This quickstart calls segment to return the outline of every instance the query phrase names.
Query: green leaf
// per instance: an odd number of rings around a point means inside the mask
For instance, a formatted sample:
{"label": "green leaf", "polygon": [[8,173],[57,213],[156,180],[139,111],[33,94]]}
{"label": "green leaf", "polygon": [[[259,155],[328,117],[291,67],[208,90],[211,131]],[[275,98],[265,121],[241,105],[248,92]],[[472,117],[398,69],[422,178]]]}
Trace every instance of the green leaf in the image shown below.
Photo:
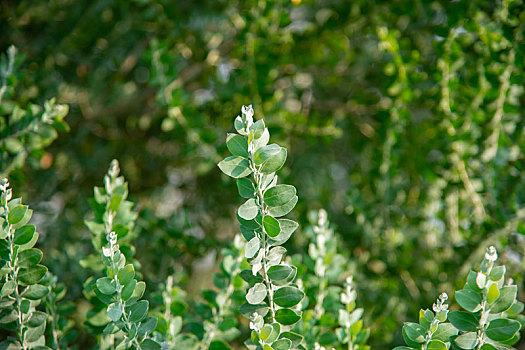
{"label": "green leaf", "polygon": [[264,317],[269,311],[269,307],[265,304],[261,304],[253,305],[249,303],[245,303],[240,306],[239,312],[244,316],[249,319],[251,315],[256,312],[260,315]]}
{"label": "green leaf", "polygon": [[8,220],[11,225],[15,225],[22,221],[24,218],[28,210],[28,206],[24,205],[17,205],[10,209],[8,216]]}
{"label": "green leaf", "polygon": [[240,206],[237,212],[239,216],[243,219],[247,220],[251,220],[255,218],[257,216],[259,209],[255,199],[248,199],[247,201]]}
{"label": "green leaf", "polygon": [[162,347],[159,343],[152,339],[148,339],[150,338],[143,340],[141,344],[141,349],[144,350],[158,350],[162,348]]}
{"label": "green leaf", "polygon": [[25,268],[21,268],[18,275],[19,281],[25,284],[30,285],[35,284],[42,280],[48,270],[46,266],[40,265],[36,265],[31,267]]}
{"label": "green leaf", "polygon": [[132,297],[130,296],[132,296],[136,286],[137,286],[137,280],[135,279],[133,279],[127,283],[123,288],[121,292],[121,296],[122,300],[126,301]]}
{"label": "green leaf", "polygon": [[129,318],[130,322],[136,323],[141,321],[142,320],[146,317],[148,312],[149,304],[147,300],[142,300],[126,308],[126,309],[129,314]]}
{"label": "green leaf", "polygon": [[450,323],[440,323],[437,328],[437,330],[433,333],[432,338],[432,339],[439,340],[443,342],[448,342],[450,337],[454,336],[458,334],[458,330]]}
{"label": "green leaf", "polygon": [[45,331],[46,324],[45,322],[40,325],[40,326],[32,328],[28,328],[24,335],[24,340],[29,343],[37,341],[44,333]]}
{"label": "green leaf", "polygon": [[127,284],[134,278],[135,274],[134,268],[132,264],[127,264],[126,266],[118,271],[117,277],[121,285],[125,285]]}
{"label": "green leaf", "polygon": [[22,350],[22,348],[20,344],[17,340],[11,339],[10,339],[0,342],[0,350]]}
{"label": "green leaf", "polygon": [[512,338],[521,328],[521,324],[517,321],[503,318],[491,320],[484,333],[491,339],[497,341],[505,341]]}
{"label": "green leaf", "polygon": [[25,225],[15,231],[14,238],[14,243],[18,245],[22,245],[26,244],[32,240],[35,233],[35,226],[33,225]]}
{"label": "green leaf", "polygon": [[207,350],[232,350],[232,348],[224,342],[219,340],[215,340],[211,342],[210,345]]}
{"label": "green leaf", "polygon": [[299,346],[304,338],[303,336],[294,332],[290,332],[288,331],[280,334],[280,338],[284,338],[288,339],[292,341],[292,347],[294,347],[294,348]]}
{"label": "green leaf", "polygon": [[3,298],[12,294],[15,290],[16,286],[17,286],[15,281],[11,280],[10,280],[6,282],[5,282],[0,292],[0,296]]}
{"label": "green leaf", "polygon": [[294,196],[290,201],[285,204],[281,206],[275,207],[269,207],[268,212],[268,213],[274,217],[280,217],[285,215],[289,213],[295,206],[297,204],[298,198],[297,196]]}
{"label": "green leaf", "polygon": [[517,285],[507,286],[503,287],[499,290],[500,294],[498,298],[495,302],[490,309],[490,313],[498,313],[503,312],[509,309],[515,301],[517,293]]}
{"label": "green leaf", "polygon": [[448,350],[447,346],[442,341],[438,340],[431,340],[427,345],[427,350]]}
{"label": "green leaf", "polygon": [[260,339],[264,342],[266,342],[266,341],[273,331],[273,327],[270,325],[266,325],[268,326],[263,327],[260,332],[259,335]]}
{"label": "green leaf", "polygon": [[38,327],[45,323],[48,317],[46,313],[38,311],[34,311],[30,314],[29,318],[26,323],[28,327],[33,328]]}
{"label": "green leaf", "polygon": [[426,331],[421,325],[414,323],[408,323],[408,322],[404,324],[403,329],[407,337],[414,342],[419,343],[423,343],[425,340]]}
{"label": "green leaf", "polygon": [[276,155],[281,151],[281,147],[279,145],[275,144],[271,144],[266,146],[265,146],[258,149],[254,154],[254,161],[256,165],[261,165],[263,162]]}
{"label": "green leaf", "polygon": [[266,160],[263,163],[260,169],[261,173],[267,174],[275,172],[279,170],[284,164],[286,160],[287,156],[287,152],[286,148],[281,148],[281,150],[276,154],[270,157]]}
{"label": "green leaf", "polygon": [[275,266],[271,266],[268,270],[267,274],[269,278],[273,281],[277,281],[286,280],[293,272],[293,268],[288,265],[277,265]]}
{"label": "green leaf", "polygon": [[[5,324],[10,323],[17,320],[18,318],[18,314],[16,310],[14,309],[5,309],[0,311],[0,324]],[[2,329],[4,328],[3,326]]]}
{"label": "green leaf", "polygon": [[481,350],[497,350],[499,349],[494,346],[490,344],[486,343],[485,344],[484,343],[480,349]]}
{"label": "green leaf", "polygon": [[278,236],[272,238],[272,240],[276,243],[271,245],[281,245],[288,241],[288,240],[291,236],[296,230],[299,226],[298,223],[292,220],[286,219],[279,219],[279,226],[280,224],[281,231]]}
{"label": "green leaf", "polygon": [[231,177],[235,178],[239,178],[248,176],[252,171],[250,168],[250,164],[248,159],[242,157],[236,156],[228,157],[219,163],[218,166],[222,172]]}
{"label": "green leaf", "polygon": [[260,240],[258,237],[254,237],[246,244],[245,253],[245,257],[247,258],[251,258],[255,256],[258,252],[260,248]]}
{"label": "green leaf", "polygon": [[481,309],[481,305],[482,297],[481,293],[468,289],[464,289],[455,292],[455,296],[458,303],[466,310],[472,312],[476,312]]}
{"label": "green leaf", "polygon": [[237,131],[238,132],[243,135],[246,135],[248,132],[245,124],[240,116],[237,116],[234,121],[234,126]]}
{"label": "green leaf", "polygon": [[477,333],[475,332],[471,332],[460,335],[453,340],[455,344],[462,349],[473,349],[477,346],[478,342]]}
{"label": "green leaf", "polygon": [[107,308],[107,312],[110,319],[114,322],[115,322],[119,321],[121,317],[123,312],[121,304],[117,302],[110,304]]}
{"label": "green leaf", "polygon": [[506,270],[505,266],[495,266],[491,271],[489,277],[491,280],[496,282],[500,280],[504,277],[505,271]]}
{"label": "green leaf", "polygon": [[282,307],[292,307],[296,305],[303,299],[304,295],[302,291],[295,287],[289,286],[285,286],[275,291],[274,296],[274,303]]}
{"label": "green leaf", "polygon": [[281,230],[280,226],[279,221],[270,215],[266,215],[264,218],[263,223],[265,230],[265,231],[268,235],[269,236],[273,238],[279,235],[279,234]]}
{"label": "green leaf", "polygon": [[107,295],[111,295],[116,292],[116,285],[114,279],[107,277],[103,277],[98,279],[97,278],[96,285],[98,290],[102,293]]}
{"label": "green leaf", "polygon": [[38,300],[43,298],[48,295],[48,294],[50,290],[48,286],[38,285],[40,284],[35,284],[27,287],[21,294],[21,296],[27,299],[32,300]]}
{"label": "green leaf", "polygon": [[292,325],[299,321],[302,317],[296,313],[291,309],[286,308],[282,308],[277,310],[275,316],[275,320],[281,324],[284,325]]}
{"label": "green leaf", "polygon": [[296,194],[296,190],[294,186],[288,185],[278,185],[267,190],[264,194],[264,201],[268,206],[272,207],[276,207],[281,206],[289,202]]}
{"label": "green leaf", "polygon": [[272,346],[273,350],[288,350],[291,348],[292,342],[291,340],[286,338],[282,338],[273,343],[272,342]]}
{"label": "green leaf", "polygon": [[492,283],[488,289],[487,296],[487,301],[490,305],[492,303],[499,297],[500,293],[498,288],[497,283]]}
{"label": "green leaf", "polygon": [[254,198],[255,198],[255,193],[256,191],[252,181],[246,178],[241,178],[237,179],[237,184],[239,195],[243,198],[249,199]]}
{"label": "green leaf", "polygon": [[40,250],[35,248],[31,248],[23,251],[19,253],[18,258],[18,266],[23,267],[28,267],[33,266],[37,264],[42,260],[43,254]]}
{"label": "green leaf", "polygon": [[453,311],[448,314],[448,319],[454,327],[461,331],[468,332],[473,332],[477,330],[479,325],[479,318],[472,314],[467,312],[461,311]]}
{"label": "green leaf", "polygon": [[248,143],[246,137],[236,134],[228,133],[227,136],[226,143],[227,147],[231,153],[235,156],[239,156],[247,158],[249,156],[248,149]]}
{"label": "green leaf", "polygon": [[266,298],[267,294],[267,290],[266,286],[262,283],[256,283],[254,286],[249,289],[246,295],[246,299],[250,304],[255,305],[260,303]]}
{"label": "green leaf", "polygon": [[148,317],[143,321],[142,321],[137,333],[140,337],[146,336],[150,334],[154,331],[157,326],[158,321],[156,317]]}

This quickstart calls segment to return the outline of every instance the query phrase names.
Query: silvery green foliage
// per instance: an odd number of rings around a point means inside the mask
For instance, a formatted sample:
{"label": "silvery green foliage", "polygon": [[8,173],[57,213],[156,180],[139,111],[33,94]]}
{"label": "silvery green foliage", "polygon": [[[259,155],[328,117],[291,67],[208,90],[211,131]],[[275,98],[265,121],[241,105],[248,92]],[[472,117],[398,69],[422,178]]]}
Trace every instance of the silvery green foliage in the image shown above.
{"label": "silvery green foliage", "polygon": [[369,330],[363,327],[362,315],[364,310],[356,307],[356,300],[357,294],[353,286],[353,279],[350,275],[344,281],[344,285],[341,289],[341,279],[347,276],[348,262],[340,252],[340,242],[329,222],[326,211],[322,210],[309,212],[310,225],[305,231],[305,235],[310,241],[307,257],[294,256],[294,262],[302,258],[305,272],[302,280],[307,297],[303,309],[303,320],[295,326],[298,332],[305,335],[305,348],[332,349],[368,349],[366,342],[369,336]]}
{"label": "silvery green foliage", "polygon": [[297,228],[298,224],[290,219],[281,219],[294,208],[298,199],[295,188],[290,185],[277,184],[277,171],[284,165],[287,154],[286,149],[276,144],[268,144],[270,136],[263,120],[254,122],[253,117],[254,112],[251,106],[242,106],[242,115],[237,117],[234,123],[237,134],[228,134],[226,139],[227,147],[233,155],[221,161],[218,166],[225,174],[236,179],[240,196],[246,199],[237,212],[241,232],[246,240],[245,257],[249,259],[251,268],[241,271],[240,275],[250,286],[246,296],[246,303],[241,306],[241,313],[250,319],[251,339],[246,343],[249,348],[271,350],[297,348],[304,338],[300,335],[287,330],[301,319],[301,314],[294,309],[304,297],[303,291],[293,284],[297,270],[295,266],[282,262],[287,250],[282,246]]}
{"label": "silvery green foliage", "polygon": [[55,99],[46,100],[43,107],[35,104],[30,104],[23,107],[16,101],[12,100],[17,80],[16,70],[22,61],[21,56],[17,55],[16,48],[12,46],[8,48],[7,55],[0,56],[0,117],[0,163],[0,177],[5,177],[13,170],[22,166],[28,157],[38,161],[44,153],[42,149],[50,144],[57,136],[59,131],[68,131],[69,127],[63,120],[68,113],[68,105],[56,104]]}
{"label": "silvery green foliage", "polygon": [[37,347],[47,349],[44,336],[48,315],[38,309],[49,292],[49,287],[39,284],[47,273],[48,269],[40,264],[43,254],[39,249],[33,248],[38,239],[39,235],[35,230],[35,226],[27,224],[32,215],[32,210],[22,203],[20,198],[12,199],[12,191],[7,180],[3,178],[0,182],[0,318],[1,328],[10,332],[12,336],[0,343],[0,348],[19,349],[29,349]]}
{"label": "silvery green foliage", "polygon": [[[188,307],[186,303],[187,296],[185,291],[178,286],[174,286],[174,280],[173,276],[168,276],[165,286],[162,293],[163,309],[158,316],[158,324],[156,330],[163,340],[163,349],[171,349],[192,350],[197,349],[199,341],[195,335],[183,332],[184,321],[187,317],[187,311]],[[185,316],[183,320],[183,315]]]}
{"label": "silvery green foliage", "polygon": [[244,301],[244,289],[245,283],[239,275],[243,264],[247,264],[244,254],[244,244],[243,239],[240,235],[236,235],[233,244],[231,248],[222,250],[223,259],[220,265],[220,272],[215,274],[213,280],[216,290],[207,290],[203,292],[205,302],[200,304],[198,308],[204,333],[198,347],[199,350],[216,349],[232,349],[227,343],[240,336],[239,326],[237,318],[239,306]]}
{"label": "silvery green foliage", "polygon": [[[517,286],[512,284],[512,280],[505,284],[505,266],[494,266],[497,259],[497,250],[492,246],[487,249],[479,272],[470,271],[464,289],[455,292],[456,300],[463,310],[448,312],[447,307],[444,303],[445,297],[441,296],[433,308],[435,314],[428,310],[420,312],[420,324],[406,323],[403,328],[403,334],[405,341],[409,347],[405,346],[394,348],[398,350],[413,349],[473,349],[486,350],[515,349],[511,347],[521,338],[519,332],[522,327],[522,323],[512,318],[518,318],[523,309],[524,305],[516,299],[517,293]],[[447,319],[451,323],[444,323]]]}
{"label": "silvery green foliage", "polygon": [[49,316],[46,331],[46,342],[51,348],[56,350],[63,349],[68,349],[70,344],[77,338],[78,333],[74,328],[74,322],[66,317],[75,309],[74,303],[70,301],[64,301],[63,298],[65,297],[67,290],[64,284],[58,282],[57,277],[50,273],[48,273],[42,283],[50,288],[50,291],[44,300],[44,304],[46,312]]}
{"label": "silvery green foliage", "polygon": [[137,216],[132,210],[132,203],[126,200],[128,192],[126,183],[123,177],[119,176],[120,169],[117,161],[113,159],[107,174],[104,178],[104,188],[95,188],[95,198],[91,203],[94,209],[95,219],[85,222],[93,234],[93,244],[102,262],[102,266],[98,265],[89,257],[81,262],[84,266],[103,270],[104,276],[96,280],[92,279],[86,282],[86,295],[91,296],[93,292],[101,303],[97,304],[92,300],[95,307],[88,314],[87,324],[93,330],[103,334],[101,348],[108,346],[120,349],[160,349],[161,345],[149,337],[156,327],[158,320],[154,317],[147,317],[149,306],[148,300],[140,300],[144,293],[146,286],[136,274],[134,265],[129,262],[134,250],[132,246],[126,245],[119,246],[120,240],[125,241],[125,237],[129,235]]}
{"label": "silvery green foliage", "polygon": [[396,347],[395,350],[420,349],[448,349],[451,347],[450,342],[450,337],[454,337],[458,334],[458,330],[450,323],[446,322],[448,312],[448,305],[444,303],[447,301],[448,297],[447,293],[442,293],[433,306],[433,311],[428,309],[425,310],[421,309],[419,313],[419,324],[408,322],[403,325],[403,338],[409,347],[403,346]]}

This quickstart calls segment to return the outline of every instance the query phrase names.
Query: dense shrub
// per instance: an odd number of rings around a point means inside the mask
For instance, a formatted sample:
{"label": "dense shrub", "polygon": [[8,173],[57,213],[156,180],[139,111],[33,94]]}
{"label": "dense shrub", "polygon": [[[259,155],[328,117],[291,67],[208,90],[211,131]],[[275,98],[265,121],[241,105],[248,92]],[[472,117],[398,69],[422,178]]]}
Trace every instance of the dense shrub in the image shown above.
{"label": "dense shrub", "polygon": [[[44,331],[50,346],[89,348],[110,337],[101,335],[108,321],[106,304],[96,297],[93,282],[107,275],[99,253],[106,235],[94,232],[84,222],[99,222],[97,207],[88,201],[113,158],[118,158],[129,185],[129,200],[135,217],[129,235],[117,240],[122,252],[134,267],[137,281],[143,280],[149,312],[158,319],[154,341],[204,347],[223,342],[239,348],[248,337],[249,320],[237,316],[247,284],[236,273],[248,268],[238,259],[244,255],[242,237],[231,243],[240,231],[234,214],[241,201],[232,197],[237,185],[215,167],[228,151],[224,139],[240,106],[251,103],[275,142],[287,148],[287,161],[279,171],[279,181],[297,187],[298,204],[287,217],[301,225],[284,245],[288,253],[283,263],[298,269],[292,286],[303,291],[301,320],[289,331],[304,335],[305,348],[326,347],[362,339],[373,348],[393,347],[403,343],[402,322],[416,322],[419,308],[432,304],[441,291],[447,292],[454,310],[453,290],[460,290],[468,273],[493,244],[515,285],[523,286],[524,180],[522,175],[524,139],[523,103],[524,7],[519,1],[383,2],[330,0],[173,2],[161,0],[21,1],[0,2],[0,50],[5,53],[0,62],[0,178],[8,177],[15,192],[36,211],[32,220],[40,235],[36,246],[44,252],[41,263],[54,273],[37,283],[51,289],[37,311],[55,315]],[[322,207],[329,215],[338,249],[319,241],[307,224]],[[340,293],[351,275],[356,305],[341,303]],[[349,333],[344,311],[357,315],[364,310]],[[323,305],[314,306],[320,293]]]}

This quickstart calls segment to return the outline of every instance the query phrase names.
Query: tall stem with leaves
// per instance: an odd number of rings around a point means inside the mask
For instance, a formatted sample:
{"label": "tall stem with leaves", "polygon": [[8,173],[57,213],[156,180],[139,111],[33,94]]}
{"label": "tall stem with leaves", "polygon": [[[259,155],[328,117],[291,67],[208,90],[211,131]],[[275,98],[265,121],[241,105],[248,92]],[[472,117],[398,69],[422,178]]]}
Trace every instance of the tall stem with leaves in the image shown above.
{"label": "tall stem with leaves", "polygon": [[249,260],[252,270],[244,270],[239,274],[250,286],[246,296],[247,303],[241,306],[241,312],[251,320],[252,337],[247,343],[250,348],[263,347],[267,349],[287,349],[298,347],[302,341],[303,336],[284,330],[301,319],[301,315],[292,309],[303,299],[304,293],[292,283],[296,277],[297,267],[282,262],[287,249],[282,247],[299,225],[292,220],[279,218],[288,214],[295,206],[298,199],[295,188],[290,185],[277,184],[277,171],[284,165],[287,155],[286,149],[276,144],[268,144],[270,136],[263,120],[253,121],[253,110],[251,106],[242,106],[242,116],[237,117],[234,124],[238,134],[227,134],[226,144],[233,156],[226,158],[217,165],[227,175],[236,179],[240,196],[248,200],[238,208],[237,215],[240,225],[240,230],[246,240],[245,255]]}
{"label": "tall stem with leaves", "polygon": [[32,215],[32,211],[27,206],[22,204],[21,198],[12,199],[12,190],[7,179],[1,179],[0,184],[0,321],[2,328],[12,332],[16,337],[11,337],[0,343],[0,348],[27,349],[33,348],[39,344],[45,344],[44,334],[46,327],[47,314],[36,309],[49,292],[49,287],[39,284],[49,270],[40,264],[43,254],[39,249],[33,248],[39,237],[34,225],[27,225]]}
{"label": "tall stem with leaves", "polygon": [[[95,211],[95,219],[86,223],[94,234],[93,243],[101,254],[102,268],[105,272],[105,276],[86,284],[96,295],[105,306],[104,327],[102,334],[110,337],[112,345],[124,349],[160,349],[161,345],[149,336],[157,326],[157,317],[147,317],[150,302],[146,300],[141,300],[146,286],[144,282],[137,280],[134,264],[129,263],[132,247],[126,247],[127,257],[123,252],[117,241],[129,234],[136,216],[131,210],[131,202],[126,201],[128,191],[126,182],[123,177],[119,176],[120,169],[117,161],[113,160],[107,174],[104,178],[104,189],[95,188],[95,200],[93,204]],[[83,264],[89,266],[90,260],[86,259]]]}

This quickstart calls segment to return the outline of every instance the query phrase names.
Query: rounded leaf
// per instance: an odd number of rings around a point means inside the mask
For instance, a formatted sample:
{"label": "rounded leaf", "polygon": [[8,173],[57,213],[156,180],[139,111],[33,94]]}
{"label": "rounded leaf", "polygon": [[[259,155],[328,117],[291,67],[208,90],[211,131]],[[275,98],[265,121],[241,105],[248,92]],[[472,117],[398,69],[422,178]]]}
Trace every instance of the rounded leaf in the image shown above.
{"label": "rounded leaf", "polygon": [[247,201],[240,206],[237,212],[240,217],[245,220],[250,220],[254,219],[257,215],[259,210],[259,208],[255,200],[256,199],[248,199]]}
{"label": "rounded leaf", "polygon": [[273,207],[281,206],[289,202],[296,194],[296,190],[294,186],[290,185],[278,185],[269,189],[265,192],[263,197],[265,202],[268,206]]}
{"label": "rounded leaf", "polygon": [[284,325],[292,325],[299,321],[302,317],[296,313],[291,309],[286,308],[282,308],[277,310],[275,316],[275,320],[281,324]]}
{"label": "rounded leaf", "polygon": [[252,171],[250,168],[250,164],[248,159],[242,157],[236,156],[231,156],[233,157],[228,157],[219,163],[218,166],[222,172],[231,177],[235,178],[239,178],[248,176]]}
{"label": "rounded leaf", "polygon": [[282,307],[292,307],[296,305],[303,299],[304,295],[302,291],[295,287],[291,286],[285,286],[275,291],[274,296],[274,303]]}
{"label": "rounded leaf", "polygon": [[23,245],[28,243],[32,240],[36,230],[34,225],[25,225],[15,231],[14,238],[14,243],[18,245]]}
{"label": "rounded leaf", "polygon": [[484,333],[491,339],[497,341],[505,341],[510,339],[521,329],[521,325],[518,321],[502,318],[491,320]]}
{"label": "rounded leaf", "polygon": [[247,199],[254,198],[255,198],[255,193],[256,191],[252,181],[246,178],[239,178],[238,180],[237,178],[237,183],[238,191],[240,196]]}
{"label": "rounded leaf", "polygon": [[265,230],[265,231],[268,235],[269,236],[273,238],[279,235],[279,234],[281,230],[280,226],[279,221],[270,215],[266,215],[264,218],[263,223]]}
{"label": "rounded leaf", "polygon": [[41,281],[47,272],[48,270],[46,266],[40,265],[36,265],[34,266],[20,269],[18,275],[18,279],[23,283],[28,285],[32,285],[37,283]]}
{"label": "rounded leaf", "polygon": [[246,299],[250,304],[255,305],[260,303],[266,298],[267,294],[267,290],[266,286],[262,283],[256,283],[254,286],[249,289],[246,295]]}
{"label": "rounded leaf", "polygon": [[235,156],[239,156],[247,158],[249,156],[248,149],[248,143],[246,137],[236,134],[229,133],[227,134],[226,143],[227,147],[231,153]]}

